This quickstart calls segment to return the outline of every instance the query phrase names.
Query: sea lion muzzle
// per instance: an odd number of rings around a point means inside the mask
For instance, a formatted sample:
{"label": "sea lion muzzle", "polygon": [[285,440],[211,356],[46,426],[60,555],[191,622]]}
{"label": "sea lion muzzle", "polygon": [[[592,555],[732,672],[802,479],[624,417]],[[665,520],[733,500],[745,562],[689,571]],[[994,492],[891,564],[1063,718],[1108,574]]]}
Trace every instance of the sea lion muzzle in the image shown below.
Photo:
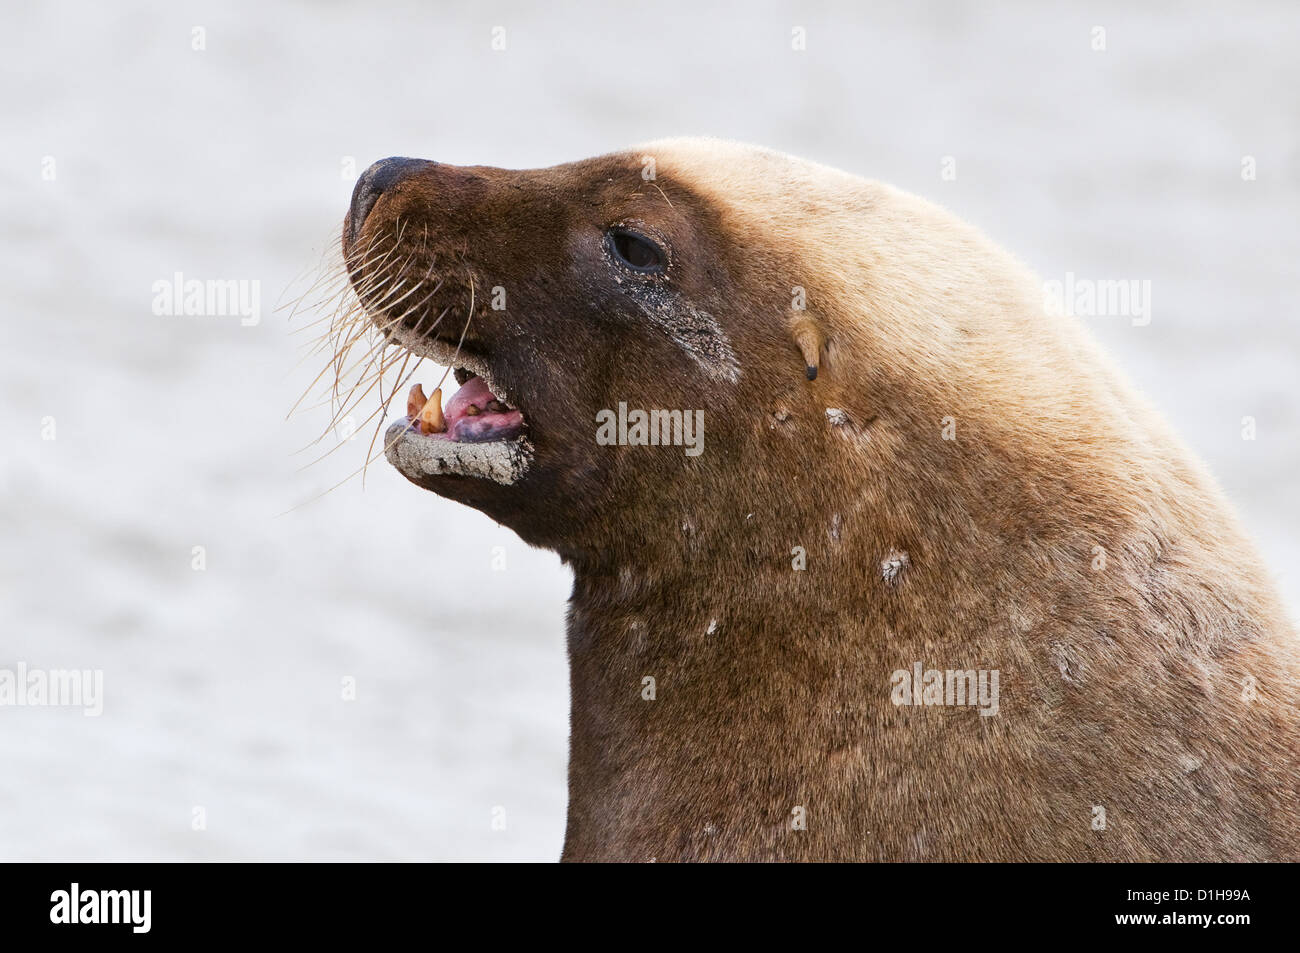
{"label": "sea lion muzzle", "polygon": [[367,216],[382,193],[389,189],[411,172],[435,164],[427,160],[401,157],[389,157],[375,162],[365,170],[358,179],[353,191],[344,232],[350,245],[355,242]]}

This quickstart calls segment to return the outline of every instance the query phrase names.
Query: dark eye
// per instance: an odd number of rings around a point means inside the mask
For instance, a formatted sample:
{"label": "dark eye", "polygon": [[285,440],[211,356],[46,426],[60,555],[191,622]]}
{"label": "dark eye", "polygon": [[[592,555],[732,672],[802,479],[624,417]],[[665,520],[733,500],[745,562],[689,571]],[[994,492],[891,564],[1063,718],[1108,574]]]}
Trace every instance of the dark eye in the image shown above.
{"label": "dark eye", "polygon": [[661,248],[643,235],[624,228],[613,228],[606,234],[607,242],[615,257],[625,266],[635,271],[645,273],[662,271],[666,263],[666,256]]}

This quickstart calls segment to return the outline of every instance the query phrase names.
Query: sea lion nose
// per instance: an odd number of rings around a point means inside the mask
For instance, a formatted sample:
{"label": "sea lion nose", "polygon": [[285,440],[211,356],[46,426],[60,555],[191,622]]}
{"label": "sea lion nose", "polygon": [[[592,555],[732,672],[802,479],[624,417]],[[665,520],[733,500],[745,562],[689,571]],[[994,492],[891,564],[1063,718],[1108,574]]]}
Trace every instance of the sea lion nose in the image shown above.
{"label": "sea lion nose", "polygon": [[352,194],[348,220],[349,239],[354,242],[367,216],[382,193],[391,188],[412,171],[434,164],[426,160],[401,157],[390,157],[376,162],[367,168],[358,179]]}

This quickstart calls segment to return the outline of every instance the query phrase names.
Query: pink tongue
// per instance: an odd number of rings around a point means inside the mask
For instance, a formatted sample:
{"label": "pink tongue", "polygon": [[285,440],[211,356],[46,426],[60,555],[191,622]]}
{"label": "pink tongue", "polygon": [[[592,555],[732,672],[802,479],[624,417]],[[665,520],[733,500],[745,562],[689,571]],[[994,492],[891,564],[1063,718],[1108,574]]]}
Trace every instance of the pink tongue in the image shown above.
{"label": "pink tongue", "polygon": [[[448,439],[461,442],[483,442],[512,437],[521,431],[523,418],[520,412],[512,409],[504,412],[494,413],[486,410],[488,403],[497,399],[480,377],[475,376],[462,385],[449,401],[445,409]],[[467,413],[471,405],[477,406],[479,413],[472,415]]]}
{"label": "pink tongue", "polygon": [[464,383],[450,399],[445,409],[445,414],[448,421],[465,416],[466,409],[473,403],[482,411],[489,402],[496,399],[481,377],[475,376]]}

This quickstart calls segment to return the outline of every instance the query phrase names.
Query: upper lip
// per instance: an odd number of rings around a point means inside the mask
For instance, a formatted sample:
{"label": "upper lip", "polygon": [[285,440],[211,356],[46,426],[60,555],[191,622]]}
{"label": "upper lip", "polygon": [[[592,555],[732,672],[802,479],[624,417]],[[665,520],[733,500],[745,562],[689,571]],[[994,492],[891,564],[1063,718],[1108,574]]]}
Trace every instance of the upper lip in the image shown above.
{"label": "upper lip", "polygon": [[432,335],[416,334],[406,328],[399,326],[388,331],[389,338],[418,357],[424,357],[441,366],[449,368],[456,376],[457,383],[464,384],[470,376],[480,377],[485,385],[497,399],[520,412],[528,423],[528,413],[519,401],[519,397],[514,388],[505,383],[497,376],[490,356],[478,350],[473,350]]}

